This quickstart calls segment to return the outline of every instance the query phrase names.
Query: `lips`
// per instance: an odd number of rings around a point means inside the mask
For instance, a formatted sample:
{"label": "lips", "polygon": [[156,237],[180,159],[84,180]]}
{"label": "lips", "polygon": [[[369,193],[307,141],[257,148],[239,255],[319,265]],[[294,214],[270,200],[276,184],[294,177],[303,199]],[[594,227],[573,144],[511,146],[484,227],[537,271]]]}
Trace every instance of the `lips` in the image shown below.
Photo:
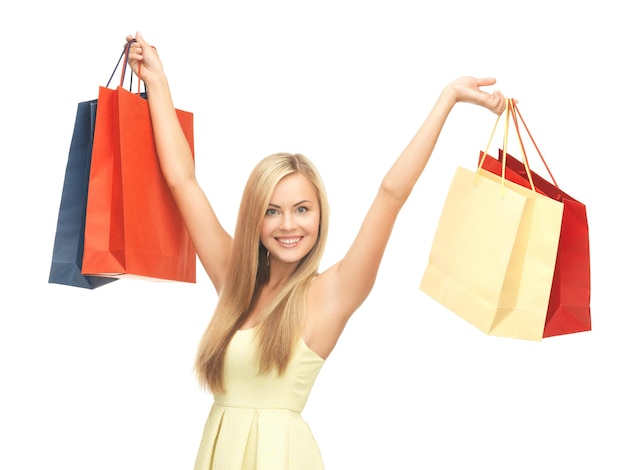
{"label": "lips", "polygon": [[291,247],[296,245],[301,241],[303,237],[288,237],[278,238],[278,237],[274,239],[282,245],[286,247]]}

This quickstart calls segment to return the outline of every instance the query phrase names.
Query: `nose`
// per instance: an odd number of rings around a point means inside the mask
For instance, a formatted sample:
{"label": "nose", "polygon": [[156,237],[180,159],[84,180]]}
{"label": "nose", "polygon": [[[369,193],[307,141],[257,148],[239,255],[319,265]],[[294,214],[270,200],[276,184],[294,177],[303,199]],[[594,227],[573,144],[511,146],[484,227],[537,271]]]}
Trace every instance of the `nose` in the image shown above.
{"label": "nose", "polygon": [[285,212],[281,218],[281,222],[280,226],[281,230],[288,231],[294,229],[297,225],[295,220],[294,215],[289,212]]}

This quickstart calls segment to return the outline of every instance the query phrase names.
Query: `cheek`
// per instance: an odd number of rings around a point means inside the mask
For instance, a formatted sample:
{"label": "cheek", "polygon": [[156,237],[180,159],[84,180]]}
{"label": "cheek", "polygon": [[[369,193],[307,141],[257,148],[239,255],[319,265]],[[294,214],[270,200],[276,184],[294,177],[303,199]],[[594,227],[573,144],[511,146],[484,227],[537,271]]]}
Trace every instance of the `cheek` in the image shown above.
{"label": "cheek", "polygon": [[319,231],[320,219],[319,217],[315,217],[310,219],[307,224],[307,229],[310,235],[315,235],[313,236],[317,239],[319,235]]}
{"label": "cheek", "polygon": [[262,241],[268,238],[271,234],[273,230],[273,225],[272,227],[271,219],[265,218],[262,224],[260,233],[260,237]]}

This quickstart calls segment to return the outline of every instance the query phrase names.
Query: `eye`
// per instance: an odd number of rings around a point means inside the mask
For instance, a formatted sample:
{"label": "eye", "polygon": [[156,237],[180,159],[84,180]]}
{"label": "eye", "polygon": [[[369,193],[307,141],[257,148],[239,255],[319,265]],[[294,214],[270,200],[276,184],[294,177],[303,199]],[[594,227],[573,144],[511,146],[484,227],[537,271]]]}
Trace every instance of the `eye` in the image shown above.
{"label": "eye", "polygon": [[308,207],[304,206],[300,206],[296,208],[296,212],[299,214],[303,214],[309,211]]}
{"label": "eye", "polygon": [[268,216],[272,216],[278,214],[278,212],[277,210],[273,208],[269,208],[268,210],[267,208],[266,215]]}

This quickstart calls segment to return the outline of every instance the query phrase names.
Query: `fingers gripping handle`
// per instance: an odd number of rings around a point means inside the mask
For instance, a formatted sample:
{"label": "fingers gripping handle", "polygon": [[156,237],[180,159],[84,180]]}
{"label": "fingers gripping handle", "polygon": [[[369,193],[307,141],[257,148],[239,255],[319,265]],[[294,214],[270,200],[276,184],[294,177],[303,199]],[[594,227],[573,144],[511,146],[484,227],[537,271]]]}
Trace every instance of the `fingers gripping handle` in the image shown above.
{"label": "fingers gripping handle", "polygon": [[[137,41],[133,39],[134,40],[128,42],[125,46],[110,77],[106,85],[107,89],[109,87],[112,80],[116,73],[119,66],[123,58],[124,60],[123,67],[122,67],[119,86],[123,86],[124,81],[127,67],[128,69],[128,57],[130,49],[132,43]],[[138,79],[137,94],[139,95],[140,91],[141,77],[141,62],[139,62],[138,67],[138,74],[137,72]],[[129,90],[133,91],[132,90],[132,70],[131,74]]]}

